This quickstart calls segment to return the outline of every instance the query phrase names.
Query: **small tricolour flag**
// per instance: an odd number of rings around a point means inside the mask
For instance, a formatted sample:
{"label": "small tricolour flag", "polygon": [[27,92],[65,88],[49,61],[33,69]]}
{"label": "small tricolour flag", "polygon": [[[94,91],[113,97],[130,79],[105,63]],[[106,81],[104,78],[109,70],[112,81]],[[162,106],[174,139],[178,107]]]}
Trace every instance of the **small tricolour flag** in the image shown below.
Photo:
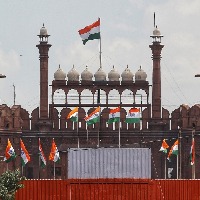
{"label": "small tricolour flag", "polygon": [[75,108],[68,114],[67,119],[69,119],[74,122],[77,122],[78,120],[78,107]]}
{"label": "small tricolour flag", "polygon": [[54,140],[54,138],[53,138],[51,150],[49,157],[49,161],[50,160],[56,163],[57,162],[59,162],[60,158],[58,150]]}
{"label": "small tricolour flag", "polygon": [[11,161],[16,158],[16,155],[13,147],[12,146],[12,145],[9,139],[8,138],[8,143],[6,148],[5,153],[4,161],[7,163]]}
{"label": "small tricolour flag", "polygon": [[125,122],[128,123],[140,123],[140,109],[136,108],[131,108],[128,113],[126,117],[126,118]]}
{"label": "small tricolour flag", "polygon": [[195,142],[193,137],[192,139],[192,143],[190,153],[190,161],[191,165],[194,165],[195,161]]}
{"label": "small tricolour flag", "polygon": [[89,125],[94,124],[98,122],[99,122],[100,118],[100,107],[97,107],[94,111],[84,118],[88,126]]}
{"label": "small tricolour flag", "polygon": [[46,160],[42,147],[40,141],[40,137],[39,139],[39,155],[40,163],[40,167],[45,168],[46,164]]}
{"label": "small tricolour flag", "polygon": [[97,21],[90,25],[89,25],[82,29],[78,31],[82,39],[84,46],[88,40],[100,39],[100,17]]}
{"label": "small tricolour flag", "polygon": [[109,118],[107,122],[109,124],[113,123],[114,122],[119,122],[120,120],[120,107],[118,107],[114,109],[110,109]]}
{"label": "small tricolour flag", "polygon": [[177,139],[171,148],[169,152],[167,160],[168,159],[169,161],[172,154],[177,155],[178,155],[178,139]]}
{"label": "small tricolour flag", "polygon": [[20,139],[21,152],[21,156],[22,166],[25,166],[30,160],[30,156],[22,140]]}
{"label": "small tricolour flag", "polygon": [[164,138],[162,144],[162,145],[159,151],[161,151],[165,153],[166,155],[167,151],[167,150],[169,147]]}

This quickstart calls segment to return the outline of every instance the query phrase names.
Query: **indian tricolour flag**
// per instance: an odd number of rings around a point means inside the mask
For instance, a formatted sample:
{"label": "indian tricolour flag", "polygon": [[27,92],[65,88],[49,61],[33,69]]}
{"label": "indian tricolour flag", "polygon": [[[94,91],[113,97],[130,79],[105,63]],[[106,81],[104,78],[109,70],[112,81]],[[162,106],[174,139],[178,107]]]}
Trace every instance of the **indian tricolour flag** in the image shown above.
{"label": "indian tricolour flag", "polygon": [[8,143],[6,148],[5,153],[4,161],[7,163],[14,159],[15,157],[16,159],[16,155],[13,147],[12,146],[12,145],[9,139],[8,138]]}
{"label": "indian tricolour flag", "polygon": [[75,108],[68,114],[67,119],[71,119],[69,120],[76,122],[78,121],[78,107]]}
{"label": "indian tricolour flag", "polygon": [[136,108],[131,108],[128,113],[126,117],[126,118],[125,122],[128,123],[139,123],[140,121],[140,109]]}
{"label": "indian tricolour flag", "polygon": [[109,118],[107,122],[109,124],[115,122],[119,122],[120,120],[120,107],[118,107],[114,109],[110,109]]}
{"label": "indian tricolour flag", "polygon": [[165,153],[167,153],[167,150],[169,147],[164,138],[162,144],[162,145],[159,151],[161,151]]}
{"label": "indian tricolour flag", "polygon": [[89,25],[82,29],[78,31],[82,39],[84,46],[88,40],[100,39],[100,17],[97,21],[90,25]]}
{"label": "indian tricolour flag", "polygon": [[190,161],[191,165],[194,165],[195,161],[195,142],[193,137],[192,139],[192,143],[190,153]]}
{"label": "indian tricolour flag", "polygon": [[22,140],[20,139],[21,152],[21,156],[22,166],[25,166],[30,160],[30,156]]}
{"label": "indian tricolour flag", "polygon": [[43,169],[46,165],[46,160],[42,147],[40,141],[40,137],[39,139],[39,157],[40,161],[40,165]]}
{"label": "indian tricolour flag", "polygon": [[99,107],[94,110],[94,111],[84,118],[88,126],[89,125],[94,124],[98,122],[99,122],[100,118],[100,107]]}
{"label": "indian tricolour flag", "polygon": [[54,138],[53,138],[51,150],[49,157],[49,161],[50,160],[56,163],[57,162],[59,162],[60,158],[58,150],[54,140]]}
{"label": "indian tricolour flag", "polygon": [[169,152],[167,160],[168,159],[169,161],[172,154],[177,155],[178,155],[178,141],[177,139],[171,148]]}

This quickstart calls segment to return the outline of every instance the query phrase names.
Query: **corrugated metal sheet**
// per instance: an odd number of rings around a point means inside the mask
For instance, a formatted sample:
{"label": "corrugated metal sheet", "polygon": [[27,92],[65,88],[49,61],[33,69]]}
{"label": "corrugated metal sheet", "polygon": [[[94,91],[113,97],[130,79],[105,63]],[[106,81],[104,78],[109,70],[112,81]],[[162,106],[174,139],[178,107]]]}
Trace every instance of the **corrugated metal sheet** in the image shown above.
{"label": "corrugated metal sheet", "polygon": [[71,179],[69,180],[27,180],[23,182],[25,186],[23,189],[19,189],[16,194],[16,200],[98,200],[164,200],[172,200],[176,199],[181,200],[200,200],[200,180],[161,180],[139,179]]}
{"label": "corrugated metal sheet", "polygon": [[147,148],[100,148],[98,149],[70,149],[68,153],[68,178],[151,178],[151,149]]}

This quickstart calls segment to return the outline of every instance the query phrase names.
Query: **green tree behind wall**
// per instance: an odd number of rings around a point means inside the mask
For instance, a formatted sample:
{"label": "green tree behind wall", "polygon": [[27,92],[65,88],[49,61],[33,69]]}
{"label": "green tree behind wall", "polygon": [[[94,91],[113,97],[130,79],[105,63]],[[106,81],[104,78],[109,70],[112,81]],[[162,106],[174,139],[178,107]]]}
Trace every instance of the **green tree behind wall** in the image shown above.
{"label": "green tree behind wall", "polygon": [[22,177],[20,174],[20,173],[19,169],[17,169],[13,171],[7,171],[3,173],[0,177],[0,199],[3,200],[14,200],[15,198],[15,192],[19,189],[23,187],[23,183],[22,185],[21,181],[25,180],[25,177]]}

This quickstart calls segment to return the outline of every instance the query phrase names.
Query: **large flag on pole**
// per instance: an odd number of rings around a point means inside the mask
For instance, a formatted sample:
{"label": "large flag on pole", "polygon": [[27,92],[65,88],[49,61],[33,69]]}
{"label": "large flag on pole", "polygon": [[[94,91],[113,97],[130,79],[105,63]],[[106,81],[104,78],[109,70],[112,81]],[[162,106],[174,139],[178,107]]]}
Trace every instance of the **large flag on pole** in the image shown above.
{"label": "large flag on pole", "polygon": [[60,158],[58,150],[54,140],[54,138],[53,138],[51,150],[49,157],[49,161],[50,160],[56,163],[57,162],[59,162]]}
{"label": "large flag on pole", "polygon": [[22,166],[25,166],[30,160],[30,156],[22,140],[20,139],[21,152],[21,156]]}
{"label": "large flag on pole", "polygon": [[178,155],[178,139],[177,139],[171,148],[169,152],[167,160],[168,159],[169,161],[172,154],[177,155]]}
{"label": "large flag on pole", "polygon": [[78,107],[75,108],[68,114],[67,119],[69,119],[74,122],[77,122],[78,120]]}
{"label": "large flag on pole", "polygon": [[97,21],[90,25],[89,25],[82,29],[78,31],[82,39],[84,46],[88,40],[100,39],[100,17]]}
{"label": "large flag on pole", "polygon": [[191,165],[194,165],[195,161],[195,142],[193,137],[192,139],[192,143],[190,153],[190,161]]}
{"label": "large flag on pole", "polygon": [[114,122],[119,122],[120,120],[120,107],[118,107],[114,109],[110,109],[109,118],[107,122],[109,124],[113,123]]}
{"label": "large flag on pole", "polygon": [[164,138],[162,144],[162,145],[159,151],[161,151],[165,153],[166,155],[167,151],[167,150],[169,147]]}
{"label": "large flag on pole", "polygon": [[128,123],[140,123],[140,109],[136,108],[131,108],[128,113],[126,117],[126,118],[125,122]]}
{"label": "large flag on pole", "polygon": [[39,139],[39,155],[40,163],[40,167],[44,168],[46,165],[46,160],[42,147],[40,141],[40,137]]}
{"label": "large flag on pole", "polygon": [[100,118],[100,107],[97,107],[94,111],[84,118],[88,126],[89,125],[94,124],[98,122],[99,122]]}
{"label": "large flag on pole", "polygon": [[8,143],[6,148],[5,153],[4,161],[7,163],[16,158],[16,155],[13,147],[12,146],[12,145],[9,139],[8,138]]}

